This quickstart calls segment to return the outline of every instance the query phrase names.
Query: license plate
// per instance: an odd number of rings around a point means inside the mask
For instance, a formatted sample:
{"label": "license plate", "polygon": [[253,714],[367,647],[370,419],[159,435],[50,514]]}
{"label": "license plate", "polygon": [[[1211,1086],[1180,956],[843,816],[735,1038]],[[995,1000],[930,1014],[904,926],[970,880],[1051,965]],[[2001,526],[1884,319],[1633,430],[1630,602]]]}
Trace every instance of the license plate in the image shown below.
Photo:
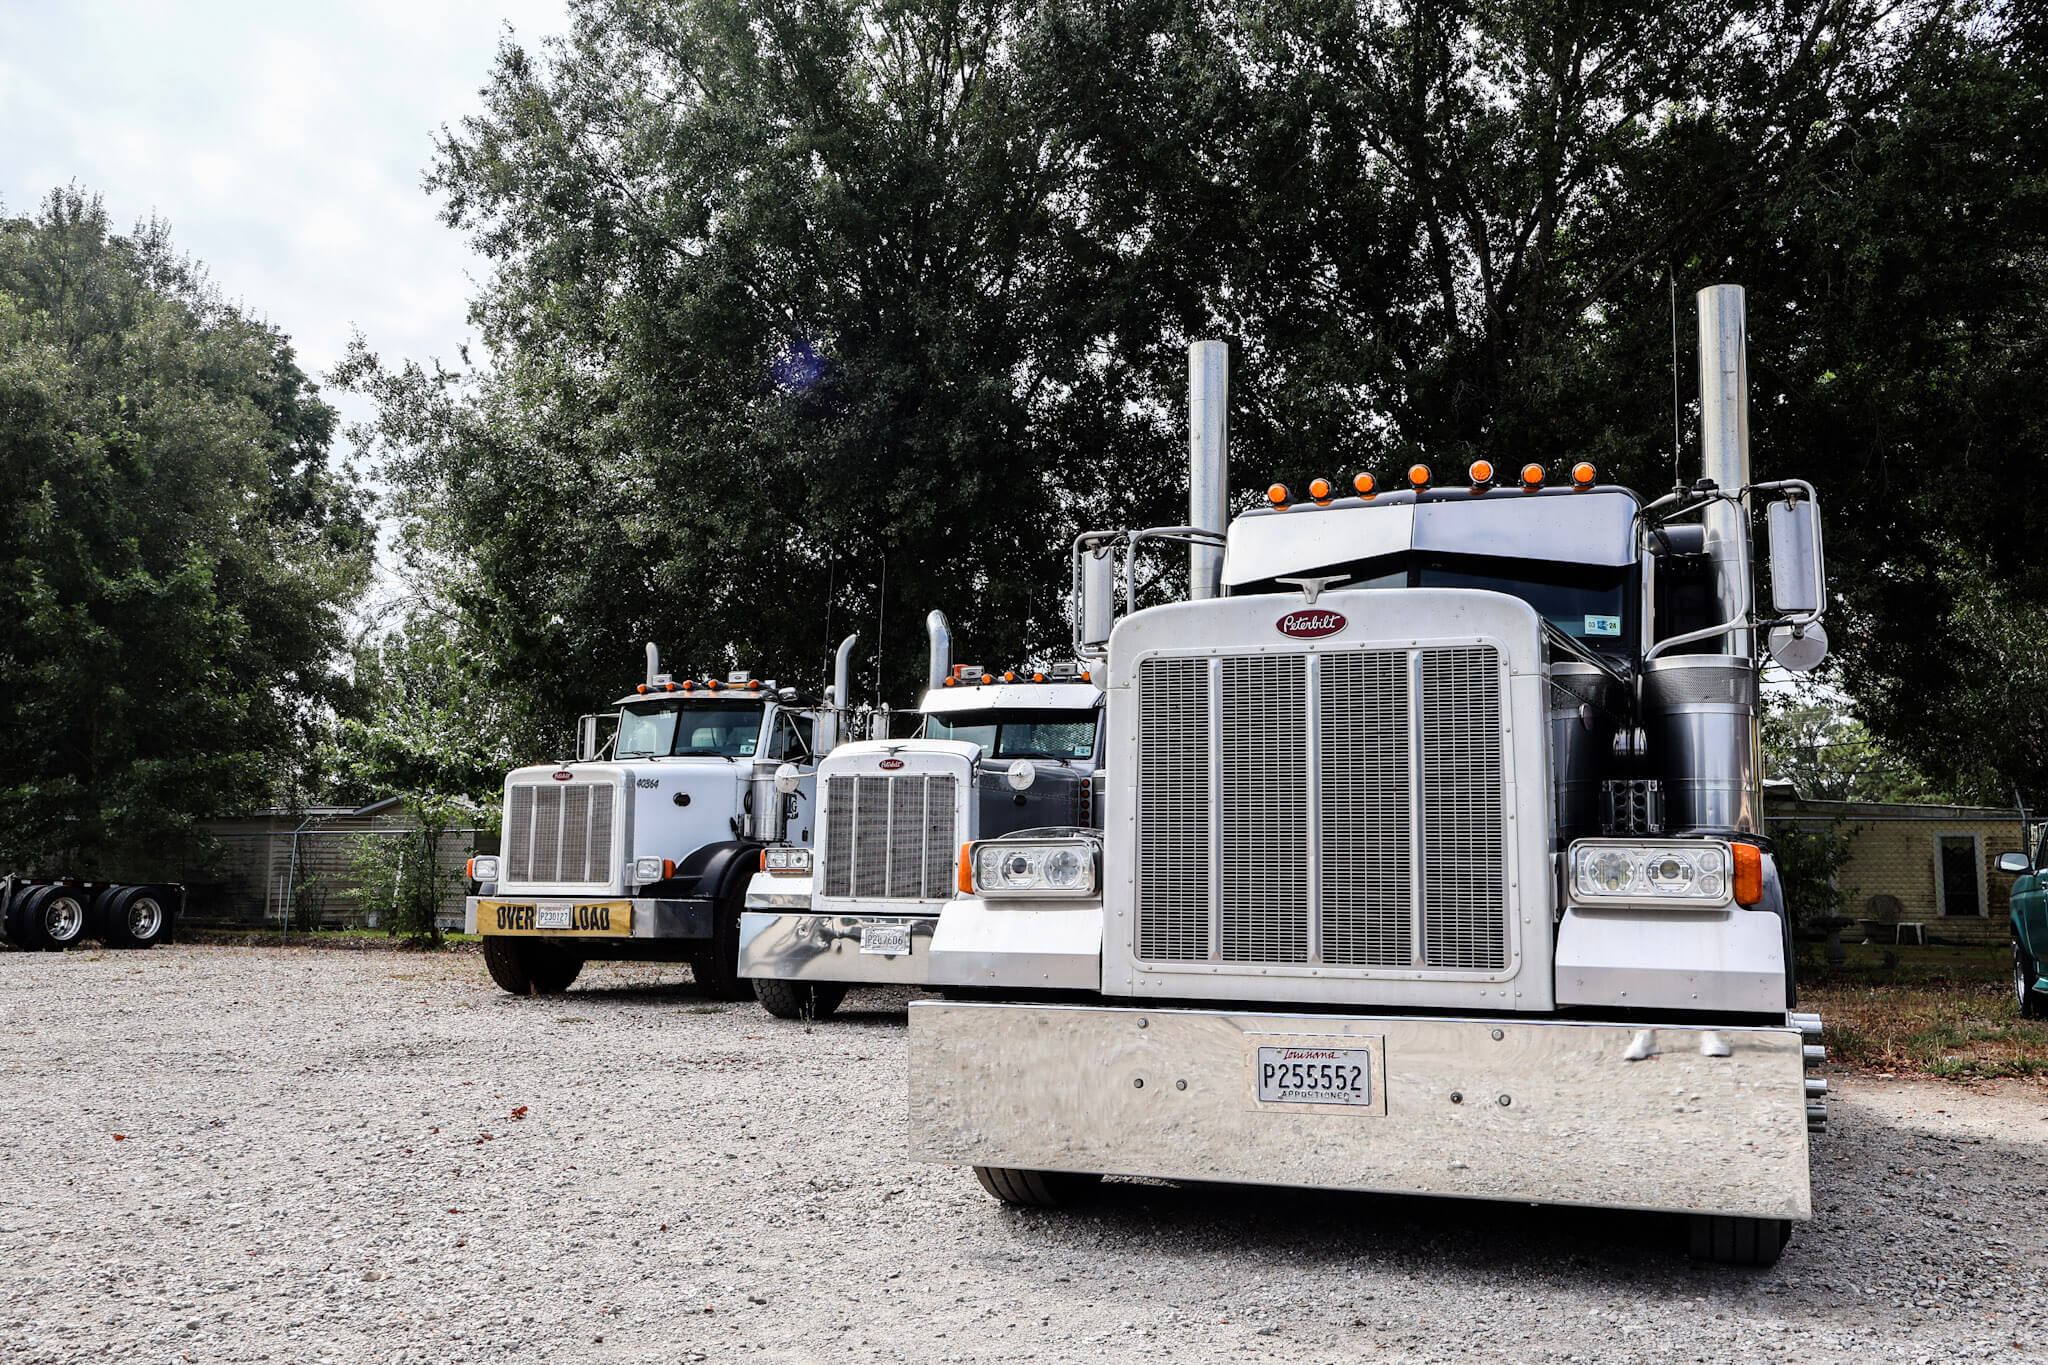
{"label": "license plate", "polygon": [[1256,1051],[1257,1098],[1259,1103],[1372,1106],[1372,1053],[1368,1048],[1324,1048],[1261,1046]]}
{"label": "license plate", "polygon": [[541,906],[536,909],[535,927],[542,929],[567,929],[573,926],[573,908],[569,906]]}
{"label": "license plate", "polygon": [[861,930],[860,953],[895,956],[908,954],[911,950],[911,926],[907,924],[895,925],[864,925]]}

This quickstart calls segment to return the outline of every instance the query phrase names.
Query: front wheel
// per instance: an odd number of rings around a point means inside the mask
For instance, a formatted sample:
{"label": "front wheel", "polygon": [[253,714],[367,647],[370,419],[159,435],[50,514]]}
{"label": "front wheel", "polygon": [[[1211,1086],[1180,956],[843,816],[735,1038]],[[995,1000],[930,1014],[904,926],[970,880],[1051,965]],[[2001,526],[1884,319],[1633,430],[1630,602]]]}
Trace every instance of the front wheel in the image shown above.
{"label": "front wheel", "polygon": [[2016,1006],[2021,1017],[2038,1019],[2048,1018],[2048,993],[2035,988],[2037,967],[2020,944],[2016,942],[2013,946],[2015,993]]}
{"label": "front wheel", "polygon": [[584,957],[562,945],[529,939],[493,935],[484,937],[482,951],[486,966],[495,983],[510,994],[533,996],[558,994],[568,989],[584,966]]}
{"label": "front wheel", "polygon": [[977,1180],[990,1195],[1011,1206],[1046,1208],[1059,1207],[1082,1198],[1099,1184],[1102,1178],[1100,1174],[1027,1170],[976,1166],[974,1170]]}
{"label": "front wheel", "polygon": [[1690,1217],[1689,1254],[1695,1259],[1732,1265],[1762,1268],[1774,1265],[1789,1239],[1792,1228],[1789,1220],[1734,1217],[1711,1215],[1694,1215]]}
{"label": "front wheel", "polygon": [[848,988],[845,984],[811,983],[756,978],[752,983],[754,994],[765,1010],[774,1017],[792,1020],[812,1020],[825,1018],[835,1012],[844,999]]}

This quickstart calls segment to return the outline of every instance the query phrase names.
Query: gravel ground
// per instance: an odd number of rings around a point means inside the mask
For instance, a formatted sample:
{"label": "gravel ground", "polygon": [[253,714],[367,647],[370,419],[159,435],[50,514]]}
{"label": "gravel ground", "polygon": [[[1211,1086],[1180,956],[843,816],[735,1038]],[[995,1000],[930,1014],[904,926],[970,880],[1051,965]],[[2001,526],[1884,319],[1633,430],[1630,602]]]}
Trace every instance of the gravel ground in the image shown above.
{"label": "gravel ground", "polygon": [[1084,1211],[1012,1212],[987,1199],[966,1171],[912,1165],[903,1154],[903,996],[867,991],[815,1031],[696,996],[684,968],[598,965],[558,1000],[511,999],[491,988],[476,957],[183,947],[0,957],[0,1361],[344,1361],[864,1359],[1088,1361],[1114,1359],[1697,1361],[2048,1359],[2048,1089],[1838,1079],[1830,1127],[1815,1145],[1816,1216],[1768,1273],[1692,1265],[1673,1249],[1674,1220],[1593,1211],[1117,1182]]}

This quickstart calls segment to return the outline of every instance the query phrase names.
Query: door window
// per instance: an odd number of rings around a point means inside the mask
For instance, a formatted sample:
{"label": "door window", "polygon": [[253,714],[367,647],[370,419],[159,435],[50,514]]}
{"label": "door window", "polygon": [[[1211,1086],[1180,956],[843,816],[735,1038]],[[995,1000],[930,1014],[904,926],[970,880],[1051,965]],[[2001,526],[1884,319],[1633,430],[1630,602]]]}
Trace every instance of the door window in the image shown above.
{"label": "door window", "polygon": [[808,763],[814,761],[812,717],[788,711],[778,711],[767,757],[775,760]]}

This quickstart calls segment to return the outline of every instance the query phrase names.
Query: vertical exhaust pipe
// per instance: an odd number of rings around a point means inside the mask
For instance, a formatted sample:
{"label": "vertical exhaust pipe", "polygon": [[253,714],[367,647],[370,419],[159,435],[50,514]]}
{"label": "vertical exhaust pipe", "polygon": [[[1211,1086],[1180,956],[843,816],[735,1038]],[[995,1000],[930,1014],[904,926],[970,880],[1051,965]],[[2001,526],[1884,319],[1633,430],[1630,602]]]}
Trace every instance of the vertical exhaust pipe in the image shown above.
{"label": "vertical exhaust pipe", "polygon": [[[1714,285],[1697,294],[1703,477],[1714,481],[1724,493],[1737,493],[1751,482],[1747,400],[1745,291],[1740,285]],[[1748,616],[1752,602],[1751,549],[1747,514],[1739,504],[1718,501],[1704,510],[1705,549],[1714,568],[1714,588],[1720,621]],[[1721,653],[1746,659],[1753,657],[1752,631],[1744,627],[1724,637]]]}
{"label": "vertical exhaust pipe", "polygon": [[648,641],[645,648],[646,658],[646,683],[650,686],[654,684],[658,676],[660,667],[660,660],[658,646],[654,641]]}
{"label": "vertical exhaust pipe", "polygon": [[851,656],[860,636],[856,633],[846,637],[838,647],[835,658],[832,703],[841,708],[850,707]]}
{"label": "vertical exhaust pipe", "polygon": [[[1228,345],[1220,341],[1196,341],[1189,346],[1189,526],[1221,533],[1226,529],[1228,493]],[[1222,548],[1198,543],[1190,547],[1190,599],[1203,600],[1221,596]]]}
{"label": "vertical exhaust pipe", "polygon": [[930,690],[941,689],[951,669],[952,661],[951,635],[949,624],[942,611],[934,609],[927,616],[927,628],[930,644],[927,686]]}

